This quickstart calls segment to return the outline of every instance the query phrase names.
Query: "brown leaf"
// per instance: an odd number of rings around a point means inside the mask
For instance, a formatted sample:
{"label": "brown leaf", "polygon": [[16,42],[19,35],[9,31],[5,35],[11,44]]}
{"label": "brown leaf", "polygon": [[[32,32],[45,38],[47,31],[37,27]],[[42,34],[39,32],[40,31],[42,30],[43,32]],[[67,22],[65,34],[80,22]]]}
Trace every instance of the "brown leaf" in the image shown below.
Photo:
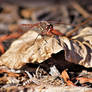
{"label": "brown leaf", "polygon": [[[84,29],[80,31],[80,33],[72,38],[73,40],[76,39],[76,40],[82,42],[80,43],[84,45],[84,47],[86,47],[85,51],[86,50],[87,50],[87,53],[88,54],[83,57],[84,59],[82,62],[80,61],[79,60],[79,64],[84,65],[86,67],[92,67],[92,28],[91,27],[88,27],[84,28]],[[83,48],[82,47],[82,49],[83,49]],[[84,53],[86,54],[85,52]]]}
{"label": "brown leaf", "polygon": [[82,41],[80,42],[87,41],[92,45],[92,28],[91,27],[87,27],[85,28],[82,30],[81,30],[79,34],[73,37],[72,38],[72,39],[76,39]]}
{"label": "brown leaf", "polygon": [[[63,49],[58,43],[58,40],[52,37],[45,37],[43,38],[40,34],[39,37],[37,32],[30,30],[32,31],[29,31],[22,36],[17,40],[12,43],[10,47],[5,54],[2,55],[0,59],[0,65],[5,65],[9,67],[10,68],[18,68],[16,69],[20,68],[27,63],[36,63],[34,62],[40,63],[49,58],[49,56],[50,58],[52,53],[56,53]],[[38,36],[37,40],[36,38],[37,36]],[[34,40],[36,39],[36,41]]]}
{"label": "brown leaf", "polygon": [[[52,52],[53,53],[57,53],[62,50],[66,51],[65,52],[65,57],[62,58],[64,58],[68,61],[72,63],[80,64],[87,67],[92,67],[92,44],[91,46],[92,40],[91,41],[92,35],[91,37],[92,33],[92,28],[90,27],[86,27],[88,28],[85,28],[76,36],[71,39],[70,39],[66,37],[59,37],[56,39],[55,37],[43,36],[39,35],[39,37],[38,34],[38,33],[33,30],[33,31],[31,30],[26,33],[17,40],[12,43],[10,47],[0,58],[0,65],[5,65],[9,67],[9,68],[13,68],[17,69],[20,68],[27,63],[40,63],[51,57]],[[37,35],[38,37],[37,39]]]}

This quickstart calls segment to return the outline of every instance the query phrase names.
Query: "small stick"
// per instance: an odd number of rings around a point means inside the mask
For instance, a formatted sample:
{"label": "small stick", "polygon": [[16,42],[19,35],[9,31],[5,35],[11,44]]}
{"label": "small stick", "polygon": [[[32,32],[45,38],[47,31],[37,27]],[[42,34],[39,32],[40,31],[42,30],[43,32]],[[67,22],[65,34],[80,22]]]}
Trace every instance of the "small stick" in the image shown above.
{"label": "small stick", "polygon": [[92,17],[89,18],[83,22],[79,24],[72,30],[66,33],[66,36],[69,37],[75,32],[79,30],[78,29],[82,26],[86,24],[91,20],[92,20]]}
{"label": "small stick", "polygon": [[17,38],[22,34],[17,33],[19,32],[15,32],[9,35],[5,35],[1,37],[0,38],[0,42],[2,42],[9,39]]}
{"label": "small stick", "polygon": [[75,78],[79,81],[81,82],[79,83],[86,83],[87,82],[92,83],[92,78],[80,77],[79,78]]}
{"label": "small stick", "polygon": [[5,52],[3,44],[0,42],[0,49],[2,54]]}
{"label": "small stick", "polygon": [[74,8],[81,14],[82,14],[83,17],[86,18],[90,17],[90,14],[80,6],[77,2],[73,1],[71,2],[70,2],[73,7]]}
{"label": "small stick", "polygon": [[67,84],[69,86],[76,86],[71,80],[70,82],[70,78],[66,70],[64,70],[63,72],[62,70],[61,76]]}

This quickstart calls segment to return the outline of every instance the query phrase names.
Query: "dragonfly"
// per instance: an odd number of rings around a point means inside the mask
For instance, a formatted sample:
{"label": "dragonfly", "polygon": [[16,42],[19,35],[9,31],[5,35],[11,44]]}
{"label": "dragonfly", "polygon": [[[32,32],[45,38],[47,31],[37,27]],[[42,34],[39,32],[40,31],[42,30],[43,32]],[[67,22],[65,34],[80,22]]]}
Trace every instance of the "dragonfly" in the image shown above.
{"label": "dragonfly", "polygon": [[32,24],[21,24],[20,26],[25,28],[23,29],[29,28],[27,29],[32,29],[37,30],[38,33],[43,36],[46,35],[44,36],[49,36],[56,35],[60,36],[65,35],[58,30],[54,28],[52,24],[47,22],[48,21],[43,21],[38,23]]}
{"label": "dragonfly", "polygon": [[38,32],[38,35],[35,39],[33,43],[33,45],[36,41],[39,35],[43,36],[41,37],[45,40],[46,44],[47,42],[44,38],[44,36],[50,36],[48,37],[52,36],[56,38],[59,42],[60,45],[60,41],[58,37],[59,36],[64,36],[64,34],[59,31],[60,30],[55,29],[53,25],[50,23],[46,21],[41,21],[41,22],[33,24],[21,24],[22,28],[23,26],[25,30],[25,28],[36,30],[34,31]]}
{"label": "dragonfly", "polygon": [[74,29],[70,31],[65,34],[61,32],[60,31],[60,30],[55,29],[53,23],[52,25],[53,21],[42,21],[37,23],[31,24],[22,24],[18,25],[18,30],[16,32],[12,32],[12,33],[7,35],[7,34],[4,35],[0,37],[0,50],[2,54],[5,52],[5,49],[2,42],[3,42],[10,39],[15,39],[19,37],[24,33],[26,32],[26,30],[34,29],[35,30],[39,33],[35,40],[36,42],[36,40],[39,35],[46,36],[55,36],[58,40],[58,36],[63,36],[70,37],[73,33],[77,31],[79,27],[87,23],[91,20],[92,20],[92,18],[88,18],[88,19],[81,23],[77,25],[68,24],[62,23],[58,23],[61,24],[66,25],[70,25],[76,28],[74,28]]}
{"label": "dragonfly", "polygon": [[31,24],[19,24],[17,30],[18,31],[14,31],[9,34],[6,34],[0,37],[0,51],[2,55],[5,51],[5,50],[4,46],[2,42],[4,42],[11,39],[15,39],[21,36],[22,34],[23,36],[23,33],[27,32],[27,30],[33,29],[34,30],[39,33],[38,34],[38,35],[35,39],[34,43],[35,43],[39,35],[40,35],[44,38],[43,36],[52,36],[54,35],[61,36],[65,35],[58,30],[54,28],[52,24],[46,21],[42,21],[37,23]]}
{"label": "dragonfly", "polygon": [[41,35],[45,36],[43,35],[50,36],[54,35],[61,36],[65,36],[69,37],[75,32],[82,26],[86,24],[91,20],[92,20],[92,18],[89,18],[87,19],[83,22],[79,24],[76,25],[72,24],[60,23],[62,22],[56,24],[58,24],[69,25],[76,28],[74,28],[74,29],[70,31],[65,34],[61,33],[60,30],[55,29],[53,25],[53,24],[49,23],[52,22],[53,23],[53,21],[43,21],[33,24],[21,24],[20,27],[24,27],[25,28],[39,30],[37,32]]}

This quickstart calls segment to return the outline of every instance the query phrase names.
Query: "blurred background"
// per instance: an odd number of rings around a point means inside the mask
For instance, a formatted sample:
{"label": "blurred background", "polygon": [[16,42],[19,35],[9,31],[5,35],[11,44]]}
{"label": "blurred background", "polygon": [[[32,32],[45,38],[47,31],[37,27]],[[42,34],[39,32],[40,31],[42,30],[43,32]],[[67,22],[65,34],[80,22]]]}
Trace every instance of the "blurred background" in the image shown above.
{"label": "blurred background", "polygon": [[[15,34],[15,32],[19,32],[20,33],[18,24],[19,25],[22,24],[29,24],[36,23],[40,21],[47,21],[53,24],[63,25],[63,26],[68,24],[72,26],[68,28],[70,29],[68,31],[74,28],[75,27],[71,25],[75,25],[79,24],[88,18],[91,17],[92,9],[92,0],[0,0],[0,46],[1,54],[5,52],[10,45],[13,40],[19,37],[19,35],[17,34]],[[66,27],[63,27],[64,29],[65,30]],[[65,31],[63,31],[63,32],[67,32]],[[90,25],[91,27],[91,22]],[[60,30],[60,27],[59,28]]]}

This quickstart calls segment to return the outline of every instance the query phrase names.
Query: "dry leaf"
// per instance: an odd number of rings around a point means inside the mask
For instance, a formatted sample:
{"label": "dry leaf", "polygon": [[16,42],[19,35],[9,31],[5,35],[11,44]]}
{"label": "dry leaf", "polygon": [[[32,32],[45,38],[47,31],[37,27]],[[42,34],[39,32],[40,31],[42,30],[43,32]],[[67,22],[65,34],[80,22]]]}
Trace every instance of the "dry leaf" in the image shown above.
{"label": "dry leaf", "polygon": [[[87,51],[87,55],[85,55],[85,58],[83,56],[84,60],[82,62],[81,61],[79,61],[79,64],[84,65],[85,67],[92,67],[92,27],[86,27],[86,28],[84,28],[83,30],[81,30],[80,33],[72,38],[72,39],[76,39],[77,41],[80,41],[82,45],[84,45],[85,48],[84,49],[85,51]],[[86,54],[86,53],[84,52]],[[81,46],[82,47],[82,46]],[[83,48],[82,48],[83,49]],[[83,53],[82,54],[83,54]]]}
{"label": "dry leaf", "polygon": [[92,45],[92,28],[91,27],[87,27],[85,28],[82,30],[81,30],[79,34],[73,37],[72,38],[72,39],[76,39],[82,41],[80,42],[87,41],[91,44],[89,45]]}
{"label": "dry leaf", "polygon": [[[85,28],[76,36],[71,39],[70,39],[66,37],[58,37],[58,39],[54,38],[56,37],[52,37],[44,36],[44,37],[40,35],[39,34],[39,37],[37,32],[31,30],[26,33],[17,40],[12,43],[10,47],[0,58],[0,65],[5,65],[9,67],[10,68],[14,68],[16,69],[20,68],[27,63],[40,63],[49,58],[50,58],[52,53],[57,53],[62,50],[66,51],[65,52],[65,59],[70,62],[73,63],[80,64],[87,67],[92,67],[92,47],[91,42],[92,28],[88,27],[86,28]],[[38,37],[36,41],[35,40],[38,35]]]}
{"label": "dry leaf", "polygon": [[[52,53],[56,53],[63,49],[58,43],[58,39],[57,41],[55,38],[51,37],[44,37],[44,40],[42,36],[40,36],[39,37],[37,32],[30,30],[32,31],[29,31],[22,36],[17,40],[12,43],[10,47],[5,53],[5,54],[2,55],[0,59],[0,65],[5,65],[9,67],[10,68],[16,68],[16,69],[20,68],[27,63],[36,63],[34,62],[40,63],[49,58],[49,56],[50,58]],[[37,35],[38,37],[36,41],[35,40]]]}
{"label": "dry leaf", "polygon": [[84,28],[84,29],[80,31],[80,33],[72,38],[71,40],[67,38],[61,39],[62,41],[60,42],[63,42],[63,47],[65,51],[65,59],[68,61],[73,63],[82,65],[86,67],[92,67],[92,38],[91,40],[92,36],[92,28],[91,27],[88,27]]}

